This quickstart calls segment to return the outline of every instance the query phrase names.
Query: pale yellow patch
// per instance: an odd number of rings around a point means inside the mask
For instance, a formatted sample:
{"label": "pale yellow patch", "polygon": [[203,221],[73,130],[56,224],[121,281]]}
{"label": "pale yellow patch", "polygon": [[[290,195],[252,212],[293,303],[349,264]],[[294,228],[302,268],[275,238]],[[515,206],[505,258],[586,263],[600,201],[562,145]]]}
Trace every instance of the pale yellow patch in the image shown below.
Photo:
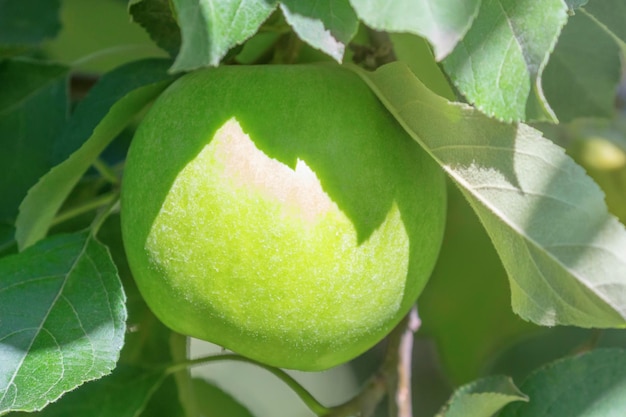
{"label": "pale yellow patch", "polygon": [[236,119],[231,118],[217,131],[213,139],[202,152],[207,151],[213,153],[216,162],[224,167],[223,175],[238,186],[250,188],[265,196],[273,199],[282,204],[296,208],[298,213],[306,220],[313,221],[319,216],[331,211],[337,211],[338,207],[324,191],[318,178],[305,161],[298,159],[294,170],[276,159],[271,158],[261,151],[243,130]]}

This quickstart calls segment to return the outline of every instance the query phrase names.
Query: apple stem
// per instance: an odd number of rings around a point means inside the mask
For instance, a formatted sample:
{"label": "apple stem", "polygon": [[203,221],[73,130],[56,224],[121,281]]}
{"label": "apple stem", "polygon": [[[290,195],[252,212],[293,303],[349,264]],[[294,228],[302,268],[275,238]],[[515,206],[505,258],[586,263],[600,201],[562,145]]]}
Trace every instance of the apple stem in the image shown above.
{"label": "apple stem", "polygon": [[165,371],[166,375],[185,370],[194,366],[203,365],[213,362],[229,360],[247,363],[263,368],[277,377],[296,393],[309,409],[319,417],[347,417],[357,415],[361,417],[368,417],[373,415],[378,405],[387,394],[390,399],[390,417],[412,417],[411,386],[411,362],[414,338],[414,334],[419,328],[421,323],[418,315],[416,305],[411,310],[389,335],[386,354],[383,362],[378,371],[368,380],[363,388],[355,397],[343,404],[329,408],[323,405],[291,376],[281,369],[266,365],[236,354],[221,354],[186,360],[169,365]]}
{"label": "apple stem", "polygon": [[260,363],[245,357],[235,354],[219,354],[178,362],[170,365],[166,368],[165,373],[170,374],[184,370],[194,366],[203,365],[213,362],[223,361],[227,360],[248,363],[257,366],[266,370],[274,375],[278,378],[297,394],[307,407],[318,416],[323,416],[328,415],[330,409],[323,405],[316,399],[301,385],[291,376],[281,369]]}

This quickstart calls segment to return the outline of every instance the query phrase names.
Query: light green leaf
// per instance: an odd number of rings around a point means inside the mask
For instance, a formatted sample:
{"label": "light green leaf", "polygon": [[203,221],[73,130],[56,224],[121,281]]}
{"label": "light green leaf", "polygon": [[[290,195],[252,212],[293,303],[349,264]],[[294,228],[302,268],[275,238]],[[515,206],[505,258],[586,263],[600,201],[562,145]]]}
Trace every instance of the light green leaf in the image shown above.
{"label": "light green leaf", "polygon": [[481,0],[350,0],[359,17],[369,26],[375,29],[392,32],[407,32],[425,37],[433,47],[436,59],[441,60],[447,56],[469,29],[478,11]]}
{"label": "light green leaf", "polygon": [[175,7],[182,36],[182,44],[180,52],[171,70],[172,72],[187,71],[208,66],[217,66],[229,49],[242,43],[255,34],[259,27],[270,15],[276,7],[276,1],[272,0],[172,0]]}
{"label": "light green leaf", "polygon": [[456,390],[448,402],[436,417],[491,417],[509,403],[520,401],[528,401],[528,398],[518,389],[510,378],[503,376],[493,376],[478,380],[463,386]]}
{"label": "light green leaf", "polygon": [[523,404],[519,403],[510,405],[501,413],[500,417],[541,417],[556,416],[579,417],[622,417],[626,408],[626,351],[622,349],[600,349],[580,355],[560,360],[544,367],[533,374],[521,385],[521,389],[529,396],[530,402]]}
{"label": "light green leaf", "polygon": [[545,0],[540,2],[511,0],[483,0],[479,13],[471,28],[449,56],[443,62],[446,71],[459,90],[469,101],[486,114],[505,121],[536,120],[557,120],[545,98],[542,89],[541,74],[556,43],[560,32],[567,20],[567,8],[562,0]]}
{"label": "light green leaf", "polygon": [[14,59],[0,62],[0,140],[0,204],[0,220],[8,224],[13,224],[17,215],[19,205],[29,189],[53,164],[51,156],[56,142],[68,118],[67,76],[69,68],[61,65],[40,63],[34,61]]}
{"label": "light green leaf", "polygon": [[616,91],[620,80],[621,68],[619,49],[614,40],[599,27],[587,14],[578,12],[570,18],[562,32],[555,49],[543,73],[542,84],[546,97],[560,122],[566,122],[579,117],[609,117],[613,116]]}
{"label": "light green leaf", "polygon": [[78,181],[96,158],[146,104],[155,98],[170,83],[171,79],[164,71],[169,62],[164,60],[145,60],[128,64],[104,76],[76,110],[58,143],[57,152],[61,160],[71,153],[70,156],[43,176],[30,190],[20,206],[20,210],[16,223],[16,239],[21,250],[29,246],[45,236],[57,211]]}
{"label": "light green leaf", "polygon": [[469,106],[449,102],[429,91],[401,62],[384,66],[372,74],[357,70],[410,135],[423,146],[457,184],[481,220],[492,240],[509,275],[514,311],[523,318],[547,326],[560,324],[587,327],[623,327],[626,323],[626,229],[608,212],[600,188],[560,148],[541,136],[539,132],[525,125],[511,125],[488,118]]}
{"label": "light green leaf", "polygon": [[99,378],[109,373],[115,366],[124,338],[126,314],[124,293],[115,267],[106,248],[86,232],[70,235],[59,235],[43,241],[19,254],[7,256],[0,261],[0,415],[13,411],[32,411],[39,410],[62,395],[87,381]]}
{"label": "light green leaf", "polygon": [[330,56],[338,62],[342,61],[346,45],[356,33],[358,25],[358,19],[348,0],[321,0],[311,1],[287,0],[281,2],[281,9],[287,21],[293,28],[300,38],[315,48],[322,51]]}

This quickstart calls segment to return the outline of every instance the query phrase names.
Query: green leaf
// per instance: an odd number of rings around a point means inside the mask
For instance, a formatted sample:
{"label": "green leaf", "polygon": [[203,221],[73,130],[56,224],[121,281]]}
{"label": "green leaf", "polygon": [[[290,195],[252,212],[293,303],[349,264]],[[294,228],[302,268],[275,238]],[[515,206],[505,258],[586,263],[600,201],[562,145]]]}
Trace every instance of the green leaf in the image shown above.
{"label": "green leaf", "polygon": [[67,119],[67,67],[54,64],[45,64],[23,60],[8,60],[0,62],[0,137],[0,196],[0,220],[12,225],[18,212],[18,207],[28,190],[52,165],[51,154],[55,143]]}
{"label": "green leaf", "polygon": [[88,384],[73,392],[69,393],[57,402],[45,408],[37,417],[136,417],[140,415],[155,392],[163,382],[165,375],[162,370],[147,370],[143,368],[125,365],[119,365],[110,375]]}
{"label": "green leaf", "polygon": [[553,363],[535,372],[521,385],[521,389],[529,396],[530,402],[523,404],[512,404],[503,410],[500,417],[540,417],[557,416],[580,417],[616,417],[623,416],[626,405],[626,351],[621,349],[600,349],[584,354],[564,359]]}
{"label": "green leaf", "polygon": [[613,37],[620,45],[623,50],[626,49],[626,25],[623,24],[626,17],[626,4],[621,0],[593,0],[584,6],[584,12],[595,20],[597,24]]}
{"label": "green leaf", "polygon": [[229,49],[242,43],[256,33],[259,27],[270,15],[275,9],[276,1],[270,0],[173,0],[182,34],[182,44],[180,52],[171,70],[172,72],[187,71],[208,66],[217,66]]}
{"label": "green leaf", "polygon": [[102,77],[77,108],[58,143],[56,154],[62,159],[71,153],[69,157],[46,174],[30,190],[20,206],[20,210],[16,223],[16,239],[21,250],[29,246],[45,236],[55,215],[65,199],[84,173],[98,156],[134,117],[142,109],[161,92],[173,79],[165,73],[165,68],[169,61],[153,59],[138,61],[123,66]]}
{"label": "green leaf", "polygon": [[510,296],[506,273],[490,240],[476,215],[456,186],[450,184],[448,191],[447,218],[444,239],[435,268],[429,281],[419,299],[419,309],[422,322],[420,333],[436,340],[438,352],[449,379],[456,384],[468,382],[481,376],[482,369],[491,356],[512,340],[536,330],[536,326],[522,320],[511,311]]}
{"label": "green leaf", "polygon": [[197,404],[202,416],[207,417],[221,417],[225,416],[232,417],[253,417],[252,413],[234,398],[217,386],[209,383],[203,379],[197,378],[192,379],[194,395],[198,403]]}
{"label": "green leaf", "polygon": [[559,120],[564,123],[578,117],[611,117],[614,112],[615,97],[621,74],[621,66],[619,49],[612,38],[607,34],[585,13],[577,13],[569,19],[543,73],[542,82],[545,95]]}
{"label": "green leaf", "polygon": [[436,417],[491,417],[510,402],[525,401],[529,399],[518,389],[510,378],[503,376],[493,376],[478,380],[463,386],[456,390],[452,397]]}
{"label": "green leaf", "polygon": [[129,6],[129,11],[133,20],[142,26],[148,33],[158,46],[168,52],[171,56],[175,56],[179,51],[181,43],[180,29],[172,12],[170,0],[133,0]]}
{"label": "green leaf", "polygon": [[19,52],[22,48],[26,49],[38,45],[44,40],[54,38],[61,28],[61,24],[59,16],[60,0],[0,0],[0,56],[4,55],[5,51]]}
{"label": "green leaf", "polygon": [[0,415],[10,411],[32,411],[39,410],[65,393],[87,381],[99,378],[109,373],[114,367],[123,343],[126,315],[124,293],[115,267],[106,248],[95,240],[90,234],[84,232],[71,235],[60,235],[45,240],[19,254],[7,256],[0,261],[0,376]]}
{"label": "green leaf", "polygon": [[514,311],[524,319],[548,326],[560,324],[584,327],[625,327],[626,301],[623,296],[626,289],[626,229],[608,212],[600,188],[560,148],[541,136],[539,132],[525,125],[510,125],[488,118],[469,106],[449,102],[431,92],[419,82],[405,65],[397,63],[387,65],[372,73],[357,70],[410,135],[428,151],[459,187],[481,220],[492,240],[509,275]]}
{"label": "green leaf", "polygon": [[449,56],[443,62],[446,71],[459,90],[469,101],[486,114],[506,121],[535,120],[555,120],[555,116],[545,99],[542,89],[541,74],[556,43],[560,32],[567,20],[567,8],[562,0],[547,0],[539,2],[510,0],[484,0],[481,5],[479,13],[471,28]]}
{"label": "green leaf", "polygon": [[348,0],[323,0],[309,1],[287,0],[281,2],[281,8],[286,20],[293,28],[300,38],[315,48],[324,52],[340,63],[342,61],[346,45],[356,33],[358,26],[358,19]]}
{"label": "green leaf", "polygon": [[369,26],[378,30],[393,32],[406,32],[423,36],[430,42],[434,49],[435,56],[439,61],[446,57],[469,29],[478,11],[480,4],[480,0],[350,0],[359,17]]}

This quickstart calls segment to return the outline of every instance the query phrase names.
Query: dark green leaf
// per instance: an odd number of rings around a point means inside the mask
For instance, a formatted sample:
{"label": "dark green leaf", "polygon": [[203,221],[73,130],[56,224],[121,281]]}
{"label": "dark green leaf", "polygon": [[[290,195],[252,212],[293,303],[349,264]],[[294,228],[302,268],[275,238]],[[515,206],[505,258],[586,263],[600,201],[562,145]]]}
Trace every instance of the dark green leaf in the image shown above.
{"label": "dark green leaf", "polygon": [[129,7],[129,11],[134,21],[141,25],[146,30],[157,45],[166,51],[172,56],[176,55],[180,49],[181,41],[180,29],[172,12],[170,0],[134,0]]}
{"label": "dark green leaf", "polygon": [[620,79],[621,67],[619,49],[612,38],[607,34],[585,13],[577,13],[569,19],[543,73],[542,82],[545,95],[560,122],[566,122],[578,117],[611,117],[614,112],[615,96]]}
{"label": "dark green leaf", "polygon": [[231,48],[242,43],[256,33],[259,27],[270,15],[276,7],[276,0],[172,0],[177,14],[182,36],[182,44],[180,52],[170,71],[186,71],[208,66],[217,66],[221,60]]}
{"label": "dark green leaf", "polygon": [[46,64],[22,60],[8,60],[0,62],[0,136],[0,196],[0,221],[12,224],[18,211],[18,207],[28,190],[52,165],[51,153],[67,118],[67,67],[54,64]]}
{"label": "dark green leaf", "polygon": [[60,0],[0,0],[0,57],[1,51],[7,48],[13,48],[30,47],[35,46],[47,39],[53,38],[59,31],[61,27],[61,23],[59,18]]}
{"label": "dark green leaf", "polygon": [[463,386],[456,390],[452,397],[436,417],[491,417],[497,412],[509,403],[521,401],[528,401],[528,398],[518,389],[510,378],[502,376],[493,376],[478,380]]}
{"label": "dark green leaf", "polygon": [[19,254],[7,256],[0,261],[0,373],[0,415],[10,411],[30,411],[39,410],[65,393],[87,381],[99,378],[109,373],[115,366],[124,338],[126,314],[124,293],[115,267],[106,248],[86,232],[72,235],[59,235],[43,241]]}
{"label": "dark green leaf", "polygon": [[120,364],[110,375],[93,382],[89,383],[77,390],[68,394],[55,403],[45,408],[37,417],[138,417],[144,409],[152,396],[162,383],[165,377],[163,370],[149,370]]}
{"label": "dark green leaf", "polygon": [[225,416],[232,417],[253,417],[251,412],[234,398],[230,395],[218,387],[203,380],[195,377],[192,382],[193,389],[199,410],[204,417],[221,417]]}
{"label": "dark green leaf", "polygon": [[380,67],[375,73],[359,72],[409,134],[423,146],[457,184],[481,220],[492,240],[508,273],[511,287],[513,310],[524,319],[548,326],[559,324],[586,327],[623,327],[626,323],[626,280],[626,229],[608,211],[601,190],[563,150],[541,136],[539,132],[525,125],[511,125],[488,118],[469,106],[449,102],[429,91],[401,62]]}
{"label": "dark green leaf", "polygon": [[20,206],[20,210],[16,223],[16,238],[21,249],[27,247],[45,236],[57,211],[86,170],[111,141],[115,138],[137,113],[159,94],[174,79],[166,73],[167,60],[148,59],[127,64],[104,76],[77,108],[58,143],[56,155],[61,160],[71,153],[69,157],[46,174],[30,190]]}
{"label": "dark green leaf", "polygon": [[601,349],[555,362],[531,375],[520,387],[531,399],[527,404],[511,404],[501,413],[500,417],[541,417],[556,416],[579,417],[622,417],[626,408],[626,351],[621,349]]}
{"label": "dark green leaf", "polygon": [[407,32],[425,37],[433,46],[437,60],[441,60],[447,56],[469,29],[478,11],[481,0],[350,0],[360,18],[369,26],[379,30],[394,32]]}
{"label": "dark green leaf", "polygon": [[281,8],[287,21],[293,28],[300,38],[315,48],[322,51],[330,56],[338,62],[342,61],[346,44],[350,41],[357,31],[358,19],[348,0],[323,0],[309,1],[287,0],[281,2]]}
{"label": "dark green leaf", "polygon": [[446,71],[459,90],[469,101],[486,114],[502,120],[554,120],[554,115],[544,97],[541,82],[541,74],[556,43],[561,29],[567,20],[566,7],[562,0],[545,0],[540,2],[509,0],[486,0],[481,3],[480,11],[471,28],[449,56],[443,61]]}

